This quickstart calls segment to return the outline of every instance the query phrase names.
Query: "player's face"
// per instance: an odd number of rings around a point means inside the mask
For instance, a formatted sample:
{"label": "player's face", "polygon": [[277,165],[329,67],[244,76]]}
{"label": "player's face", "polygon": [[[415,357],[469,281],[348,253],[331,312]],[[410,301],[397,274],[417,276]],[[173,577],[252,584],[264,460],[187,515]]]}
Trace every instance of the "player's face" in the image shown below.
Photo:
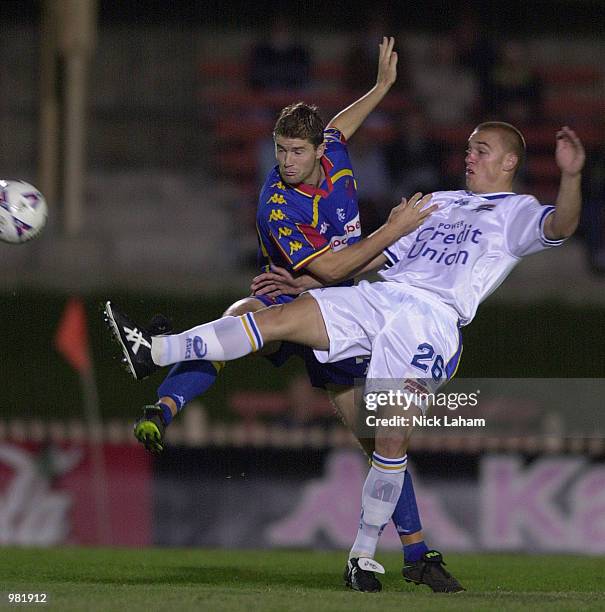
{"label": "player's face", "polygon": [[305,183],[318,186],[321,177],[320,160],[326,146],[322,144],[316,148],[309,140],[276,136],[275,141],[276,158],[278,162],[280,174],[284,182],[293,185],[301,183]]}
{"label": "player's face", "polygon": [[466,187],[475,193],[486,193],[511,190],[516,156],[506,149],[503,141],[498,131],[494,130],[482,130],[473,132],[469,138],[465,160],[466,174]]}

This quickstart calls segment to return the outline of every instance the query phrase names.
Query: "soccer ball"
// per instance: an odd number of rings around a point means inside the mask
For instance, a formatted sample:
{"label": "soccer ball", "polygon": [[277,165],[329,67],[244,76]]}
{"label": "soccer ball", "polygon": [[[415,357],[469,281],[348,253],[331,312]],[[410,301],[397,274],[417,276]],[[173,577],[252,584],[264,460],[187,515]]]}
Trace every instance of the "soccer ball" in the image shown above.
{"label": "soccer ball", "polygon": [[35,187],[28,183],[20,180],[0,180],[0,240],[10,243],[22,243],[30,240],[38,235],[45,225],[47,218],[48,208],[45,198]]}

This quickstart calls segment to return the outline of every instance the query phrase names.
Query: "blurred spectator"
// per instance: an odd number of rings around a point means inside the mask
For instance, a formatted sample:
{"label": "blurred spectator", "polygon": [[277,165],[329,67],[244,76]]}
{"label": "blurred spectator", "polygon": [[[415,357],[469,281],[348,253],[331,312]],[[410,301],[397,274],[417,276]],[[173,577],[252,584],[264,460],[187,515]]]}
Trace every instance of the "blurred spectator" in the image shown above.
{"label": "blurred spectator", "polygon": [[[344,61],[343,85],[349,90],[356,91],[365,91],[373,86],[376,78],[376,68],[379,51],[379,44],[384,36],[394,36],[394,28],[384,16],[388,11],[377,11],[375,7],[373,13],[368,16],[367,24],[363,29],[351,32],[350,43]],[[398,61],[397,68],[398,75],[397,80],[393,86],[391,91],[399,91],[406,90],[409,84],[405,62],[405,56],[402,46],[397,44]]]}
{"label": "blurred spectator", "polygon": [[308,86],[310,77],[311,57],[308,48],[294,38],[287,19],[281,15],[273,23],[267,39],[257,43],[253,48],[251,53],[249,81],[252,88],[258,90],[295,89],[300,89]]}
{"label": "blurred spectator", "polygon": [[459,21],[452,34],[456,42],[458,60],[460,65],[473,72],[477,82],[481,111],[490,111],[492,96],[490,75],[496,59],[496,53],[492,38],[486,28],[481,26],[480,16],[475,9],[468,9],[463,11]]}
{"label": "blurred spectator", "polygon": [[515,124],[523,124],[541,118],[542,88],[540,79],[530,62],[527,46],[519,41],[510,40],[503,43],[500,48],[498,58],[491,71],[490,80],[491,103],[488,109],[501,119],[509,121]]}
{"label": "blurred spectator", "polygon": [[588,250],[589,262],[593,271],[600,274],[605,274],[605,149],[600,149],[587,157],[587,167],[584,173],[583,193],[585,194],[579,231],[585,238]]}
{"label": "blurred spectator", "polygon": [[442,163],[442,153],[440,145],[431,137],[428,122],[424,114],[419,109],[413,109],[401,116],[394,125],[393,139],[384,147],[388,165],[393,203],[400,197],[408,197],[417,191],[427,193],[442,187],[440,170]]}
{"label": "blurred spectator", "polygon": [[385,127],[379,119],[373,117],[366,120],[366,124],[356,132],[355,137],[349,145],[349,153],[355,173],[362,231],[365,236],[370,233],[385,222],[389,210],[399,201],[395,199],[391,190],[388,166],[384,148],[380,139]]}
{"label": "blurred spectator", "polygon": [[[249,83],[254,90],[261,91],[300,90],[310,85],[311,53],[307,46],[298,40],[292,30],[289,19],[284,16],[278,16],[272,23],[269,32],[252,47],[249,69]],[[255,148],[256,170],[259,184],[262,184],[267,174],[276,164],[273,137],[268,134],[259,139]],[[250,110],[257,115],[272,122],[275,114],[281,109],[281,104],[274,108],[260,107]],[[256,201],[250,204],[256,210]]]}
{"label": "blurred spectator", "polygon": [[459,64],[455,45],[451,37],[447,36],[433,40],[428,60],[413,66],[411,73],[414,91],[418,101],[426,111],[428,118],[435,124],[443,126],[449,126],[474,120],[474,113],[478,100],[478,88],[476,79],[471,71]]}
{"label": "blurred spectator", "polygon": [[336,423],[335,411],[325,393],[318,389],[311,386],[307,376],[302,373],[293,377],[287,388],[288,411],[277,419],[277,423],[286,427],[320,427],[324,429]]}

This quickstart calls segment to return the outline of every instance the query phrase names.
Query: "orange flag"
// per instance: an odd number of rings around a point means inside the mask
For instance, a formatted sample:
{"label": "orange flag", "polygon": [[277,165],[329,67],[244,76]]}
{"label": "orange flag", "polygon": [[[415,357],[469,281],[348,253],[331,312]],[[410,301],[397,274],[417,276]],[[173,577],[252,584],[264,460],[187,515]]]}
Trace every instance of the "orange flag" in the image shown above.
{"label": "orange flag", "polygon": [[55,338],[55,344],[56,348],[70,364],[74,368],[81,374],[91,370],[91,363],[86,322],[86,315],[83,303],[79,298],[71,298],[66,306],[57,330]]}

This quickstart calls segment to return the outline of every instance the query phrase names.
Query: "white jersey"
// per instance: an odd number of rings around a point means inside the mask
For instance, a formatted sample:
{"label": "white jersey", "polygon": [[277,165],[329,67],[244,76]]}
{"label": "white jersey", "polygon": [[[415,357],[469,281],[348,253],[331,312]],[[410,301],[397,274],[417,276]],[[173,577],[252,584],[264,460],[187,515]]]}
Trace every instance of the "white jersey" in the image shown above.
{"label": "white jersey", "polygon": [[565,240],[549,240],[543,232],[545,218],[555,210],[554,206],[543,206],[533,196],[502,193],[479,195],[462,190],[434,192],[431,203],[440,207],[419,229],[400,239],[383,252],[388,261],[387,268],[378,273],[386,280],[404,284],[429,293],[456,311],[461,325],[466,325],[472,320],[480,303],[499,286],[523,256],[562,244]]}

